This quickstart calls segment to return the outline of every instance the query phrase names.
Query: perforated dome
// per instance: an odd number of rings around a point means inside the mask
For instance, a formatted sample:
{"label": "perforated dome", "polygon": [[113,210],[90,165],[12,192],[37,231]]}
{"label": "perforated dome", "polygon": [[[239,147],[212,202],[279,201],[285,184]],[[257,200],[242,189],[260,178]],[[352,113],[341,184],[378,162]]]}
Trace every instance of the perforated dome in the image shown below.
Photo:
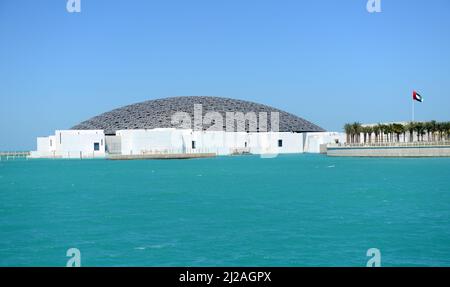
{"label": "perforated dome", "polygon": [[[291,114],[269,106],[247,101],[220,97],[190,96],[186,97],[174,97],[161,99],[151,100],[122,107],[96,116],[77,125],[71,128],[76,130],[97,129],[105,130],[105,134],[115,134],[116,130],[133,129],[143,129],[166,128],[174,127],[171,123],[172,116],[177,112],[187,112],[193,120],[194,104],[201,104],[203,113],[210,112],[220,112],[225,119],[226,112],[240,112],[244,113],[253,112],[257,114],[261,112],[267,112],[270,118],[270,112],[279,112],[279,132],[322,132],[324,129],[304,119]],[[271,128],[269,119],[268,121],[268,131]],[[247,125],[246,130],[249,130]]]}

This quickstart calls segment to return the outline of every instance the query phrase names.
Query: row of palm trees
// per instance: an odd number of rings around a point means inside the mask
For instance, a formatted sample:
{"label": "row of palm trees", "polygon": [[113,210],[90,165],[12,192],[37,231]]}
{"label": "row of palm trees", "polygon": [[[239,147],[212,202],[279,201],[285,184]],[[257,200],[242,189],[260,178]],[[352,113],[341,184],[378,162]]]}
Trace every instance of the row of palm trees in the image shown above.
{"label": "row of palm trees", "polygon": [[446,141],[450,140],[450,122],[444,122],[430,121],[428,122],[411,122],[403,124],[399,123],[383,124],[379,124],[371,126],[364,126],[357,122],[344,125],[344,129],[347,136],[347,143],[363,143],[398,142],[419,142],[428,141],[432,142],[437,141]]}

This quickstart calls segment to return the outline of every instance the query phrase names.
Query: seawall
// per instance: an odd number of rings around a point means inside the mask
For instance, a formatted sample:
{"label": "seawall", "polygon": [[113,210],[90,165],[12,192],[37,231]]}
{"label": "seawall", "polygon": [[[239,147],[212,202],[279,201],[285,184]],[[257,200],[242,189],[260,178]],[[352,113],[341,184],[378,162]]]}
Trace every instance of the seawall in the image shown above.
{"label": "seawall", "polygon": [[367,146],[327,146],[327,156],[353,157],[450,157],[450,144],[441,145],[437,144],[433,145],[427,144],[421,145],[415,144],[410,146],[406,145],[402,146],[403,145]]}

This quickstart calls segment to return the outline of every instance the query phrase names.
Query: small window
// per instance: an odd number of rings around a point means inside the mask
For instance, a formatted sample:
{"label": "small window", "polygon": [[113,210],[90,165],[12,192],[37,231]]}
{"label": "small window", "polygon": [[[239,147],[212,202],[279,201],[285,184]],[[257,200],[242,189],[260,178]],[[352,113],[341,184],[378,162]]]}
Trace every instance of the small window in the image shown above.
{"label": "small window", "polygon": [[100,146],[98,142],[97,142],[95,143],[94,144],[94,151],[99,151],[100,150]]}
{"label": "small window", "polygon": [[195,149],[196,147],[196,142],[194,141],[192,141],[192,149]]}
{"label": "small window", "polygon": [[52,140],[50,138],[50,146],[52,146]]}
{"label": "small window", "polygon": [[278,147],[282,147],[283,146],[283,142],[280,138],[278,141]]}
{"label": "small window", "polygon": [[101,146],[103,146],[103,139],[101,139]]}
{"label": "small window", "polygon": [[245,148],[247,148],[247,142],[245,142]]}

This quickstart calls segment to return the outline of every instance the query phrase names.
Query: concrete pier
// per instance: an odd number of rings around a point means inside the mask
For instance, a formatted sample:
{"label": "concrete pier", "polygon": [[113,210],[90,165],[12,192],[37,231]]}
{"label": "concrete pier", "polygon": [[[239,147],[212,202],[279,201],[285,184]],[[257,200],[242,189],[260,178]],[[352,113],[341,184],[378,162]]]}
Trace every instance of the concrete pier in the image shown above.
{"label": "concrete pier", "polygon": [[112,160],[136,160],[157,159],[186,159],[205,158],[209,158],[214,157],[217,155],[214,153],[199,153],[181,154],[183,153],[175,154],[166,154],[160,153],[162,154],[151,154],[129,155],[108,155],[105,159]]}
{"label": "concrete pier", "polygon": [[340,145],[327,145],[327,156],[354,157],[450,157],[450,142],[417,142],[415,143],[383,143],[366,145],[364,144]]}
{"label": "concrete pier", "polygon": [[28,157],[30,154],[30,152],[26,151],[16,151],[12,152],[0,152],[0,160],[6,160],[22,158],[28,158]]}

